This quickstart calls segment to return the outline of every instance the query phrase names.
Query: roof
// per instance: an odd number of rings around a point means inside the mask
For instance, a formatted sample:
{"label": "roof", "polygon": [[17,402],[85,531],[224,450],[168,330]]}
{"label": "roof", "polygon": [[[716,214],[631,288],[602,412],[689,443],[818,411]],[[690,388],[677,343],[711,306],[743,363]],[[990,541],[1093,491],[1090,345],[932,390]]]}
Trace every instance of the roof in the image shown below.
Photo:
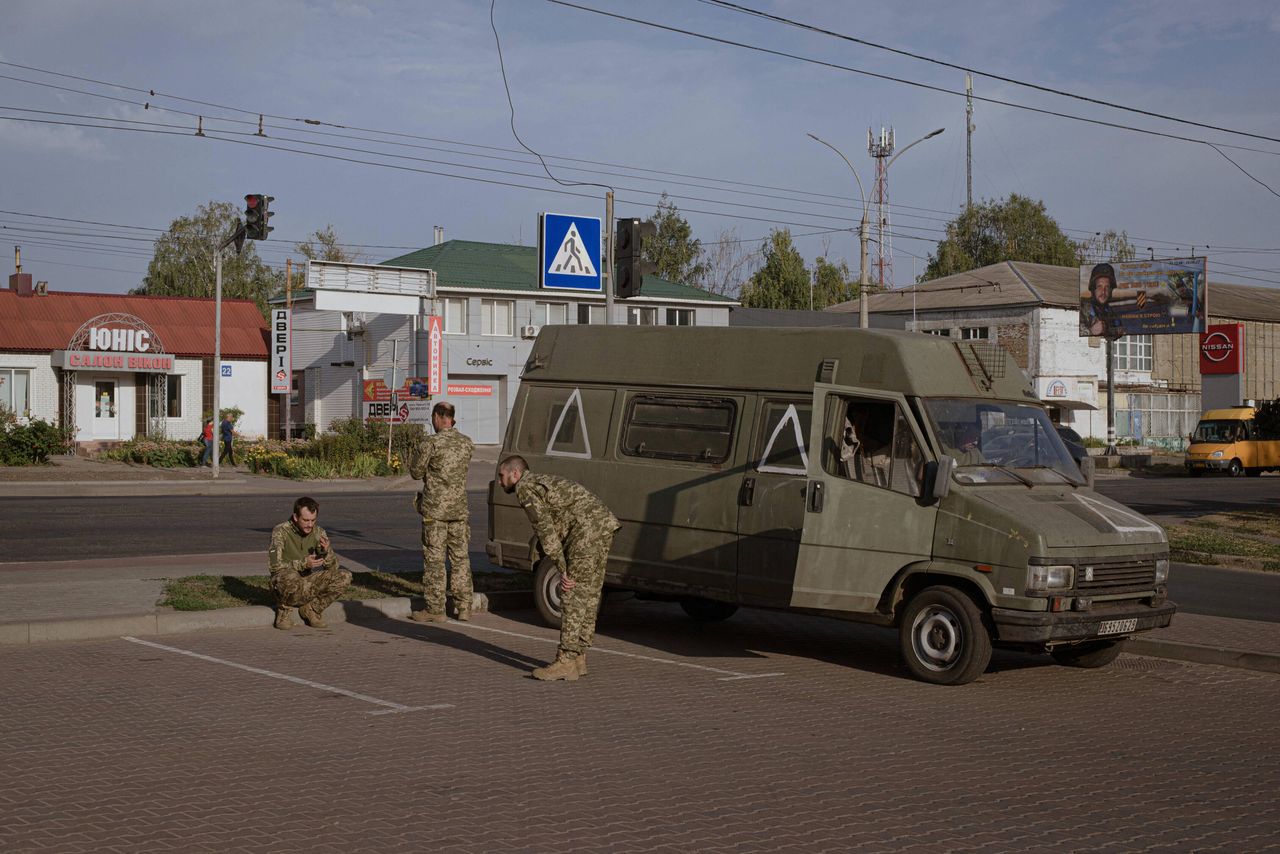
{"label": "roof", "polygon": [[[870,295],[868,308],[870,313],[909,313],[913,311],[954,310],[1032,305],[1045,305],[1075,310],[1079,307],[1080,279],[1079,268],[1049,265],[1018,261],[1006,261],[883,293]],[[1247,320],[1280,322],[1280,289],[1215,282],[1210,280],[1208,292],[1208,308],[1211,317]],[[855,313],[859,312],[859,299],[828,307],[829,312]]]}
{"label": "roof", "polygon": [[[537,247],[456,240],[451,240],[384,261],[383,265],[430,269],[437,274],[437,288],[466,287],[541,293],[538,283]],[[690,285],[672,282],[653,275],[645,275],[642,296],[659,299],[681,299],[736,304],[734,300]]]}
{"label": "roof", "polygon": [[[816,310],[797,310],[746,308],[736,306],[730,309],[729,325],[743,327],[808,327],[812,328],[829,327],[857,328],[860,323],[856,310],[853,315]],[[872,328],[896,328],[889,320],[872,316],[869,320]]]}
{"label": "roof", "polygon": [[[61,292],[52,291],[46,295],[21,295],[11,290],[0,290],[0,351],[49,351],[65,349],[75,333],[86,321],[103,314],[121,313],[134,315],[149,324],[158,334],[165,352],[176,356],[194,357],[214,355],[215,300],[204,298]],[[268,358],[267,324],[252,300],[224,299],[222,303],[222,356],[228,358]]]}

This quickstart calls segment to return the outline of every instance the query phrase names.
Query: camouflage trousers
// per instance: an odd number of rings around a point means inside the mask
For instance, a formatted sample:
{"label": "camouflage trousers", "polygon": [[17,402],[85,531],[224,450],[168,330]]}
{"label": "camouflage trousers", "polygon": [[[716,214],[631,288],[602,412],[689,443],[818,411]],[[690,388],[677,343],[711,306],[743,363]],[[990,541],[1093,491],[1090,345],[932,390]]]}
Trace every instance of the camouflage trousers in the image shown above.
{"label": "camouflage trousers", "polygon": [[606,565],[614,534],[613,530],[603,530],[571,536],[565,546],[568,577],[575,582],[575,586],[561,595],[562,622],[558,653],[572,657],[585,652],[591,646],[594,636],[596,620],[602,594]]}
{"label": "camouflage trousers", "polygon": [[336,567],[313,571],[304,576],[294,571],[286,570],[273,575],[270,583],[278,608],[294,607],[312,604],[317,611],[322,611],[339,598],[351,583],[352,576],[349,571]]}
{"label": "camouflage trousers", "polygon": [[444,613],[446,601],[446,576],[445,559],[447,554],[451,568],[450,589],[456,609],[469,613],[473,597],[473,587],[469,557],[470,528],[466,520],[449,521],[429,520],[424,517],[422,528],[423,566],[423,594],[427,611],[434,614]]}

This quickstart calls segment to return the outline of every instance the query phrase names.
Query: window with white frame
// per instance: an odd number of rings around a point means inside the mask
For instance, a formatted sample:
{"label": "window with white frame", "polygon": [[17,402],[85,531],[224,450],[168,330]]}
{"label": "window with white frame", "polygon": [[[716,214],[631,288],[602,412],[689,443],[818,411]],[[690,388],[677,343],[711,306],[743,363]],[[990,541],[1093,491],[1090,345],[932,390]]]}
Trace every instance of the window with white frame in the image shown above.
{"label": "window with white frame", "polygon": [[151,405],[150,416],[154,418],[164,417],[171,418],[182,418],[182,375],[168,375],[166,382],[166,398],[162,411],[158,396],[150,395]]}
{"label": "window with white frame", "polygon": [[467,315],[467,306],[468,300],[464,298],[443,298],[444,334],[466,335],[468,330]]}
{"label": "window with white frame", "polygon": [[513,324],[514,302],[507,300],[497,300],[483,299],[481,303],[482,334],[489,336],[511,336],[513,332]]}
{"label": "window with white frame", "polygon": [[0,408],[24,417],[30,410],[30,388],[31,374],[30,370],[8,369],[0,369]]}
{"label": "window with white frame", "polygon": [[604,324],[606,319],[605,309],[605,305],[594,305],[581,302],[578,306],[578,323],[583,325],[590,324],[595,325]]}
{"label": "window with white frame", "polygon": [[989,327],[965,327],[961,329],[961,338],[965,340],[985,339],[989,339]]}
{"label": "window with white frame", "polygon": [[936,328],[932,329],[921,330],[927,334],[945,337],[950,337],[951,330],[948,328]]}
{"label": "window with white frame", "polygon": [[666,309],[666,325],[679,326],[690,326],[695,325],[695,313],[693,309],[671,308]]}
{"label": "window with white frame", "polygon": [[628,306],[628,325],[657,325],[657,309],[654,307],[644,307]]}
{"label": "window with white frame", "polygon": [[550,325],[563,325],[568,323],[568,305],[564,303],[548,303],[540,302],[536,304],[531,323],[541,326]]}
{"label": "window with white frame", "polygon": [[1115,368],[1119,370],[1142,371],[1151,371],[1153,367],[1153,338],[1149,335],[1131,335],[1117,339],[1114,343],[1114,350]]}

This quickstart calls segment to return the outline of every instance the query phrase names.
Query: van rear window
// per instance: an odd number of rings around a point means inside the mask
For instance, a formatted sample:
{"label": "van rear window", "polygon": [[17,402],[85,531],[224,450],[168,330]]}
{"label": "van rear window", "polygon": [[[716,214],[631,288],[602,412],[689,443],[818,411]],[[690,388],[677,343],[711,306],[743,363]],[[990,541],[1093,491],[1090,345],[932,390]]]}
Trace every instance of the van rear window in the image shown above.
{"label": "van rear window", "polygon": [[737,406],[733,400],[720,399],[637,396],[631,399],[624,428],[621,449],[624,455],[652,458],[711,463],[723,463],[729,456]]}

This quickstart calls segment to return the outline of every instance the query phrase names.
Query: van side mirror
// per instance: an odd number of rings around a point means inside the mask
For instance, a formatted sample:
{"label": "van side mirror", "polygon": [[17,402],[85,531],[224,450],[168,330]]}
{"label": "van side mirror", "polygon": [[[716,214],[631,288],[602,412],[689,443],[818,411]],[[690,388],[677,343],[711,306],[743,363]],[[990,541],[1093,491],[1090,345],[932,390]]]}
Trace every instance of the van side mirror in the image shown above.
{"label": "van side mirror", "polygon": [[1090,489],[1094,489],[1095,477],[1095,470],[1096,468],[1094,459],[1090,456],[1086,456],[1080,462],[1080,469],[1085,481],[1086,486]]}
{"label": "van side mirror", "polygon": [[931,461],[926,463],[924,472],[922,493],[935,501],[946,497],[949,493],[951,478],[957,467],[957,461],[952,457],[943,454],[938,461]]}

